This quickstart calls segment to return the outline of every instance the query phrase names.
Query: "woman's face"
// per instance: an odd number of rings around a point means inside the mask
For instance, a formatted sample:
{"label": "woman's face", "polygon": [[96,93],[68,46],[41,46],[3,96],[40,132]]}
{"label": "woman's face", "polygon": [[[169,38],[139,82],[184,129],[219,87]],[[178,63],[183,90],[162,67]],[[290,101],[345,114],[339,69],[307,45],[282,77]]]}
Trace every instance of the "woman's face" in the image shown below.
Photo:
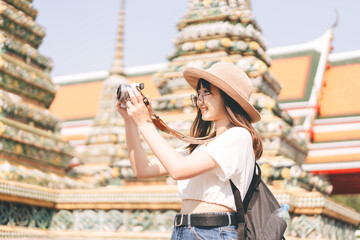
{"label": "woman's face", "polygon": [[211,83],[210,85],[210,89],[205,88],[202,84],[196,93],[198,93],[198,97],[197,104],[200,109],[202,115],[202,119],[205,121],[215,121],[215,122],[225,117],[226,119],[226,114],[224,105],[224,101],[219,89],[213,85]]}

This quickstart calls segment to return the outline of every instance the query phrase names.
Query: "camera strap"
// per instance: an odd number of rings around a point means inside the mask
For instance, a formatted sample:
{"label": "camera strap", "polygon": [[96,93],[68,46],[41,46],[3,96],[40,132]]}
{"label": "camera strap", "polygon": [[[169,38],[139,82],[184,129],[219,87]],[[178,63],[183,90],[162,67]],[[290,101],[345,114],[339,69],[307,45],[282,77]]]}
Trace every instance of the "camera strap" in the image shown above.
{"label": "camera strap", "polygon": [[213,138],[214,137],[209,136],[198,138],[190,137],[183,134],[171,128],[155,113],[150,104],[148,99],[144,96],[142,92],[138,89],[143,98],[143,101],[146,106],[150,112],[152,121],[154,124],[159,130],[168,134],[174,135],[176,137],[185,142],[193,144],[203,144],[212,140]]}

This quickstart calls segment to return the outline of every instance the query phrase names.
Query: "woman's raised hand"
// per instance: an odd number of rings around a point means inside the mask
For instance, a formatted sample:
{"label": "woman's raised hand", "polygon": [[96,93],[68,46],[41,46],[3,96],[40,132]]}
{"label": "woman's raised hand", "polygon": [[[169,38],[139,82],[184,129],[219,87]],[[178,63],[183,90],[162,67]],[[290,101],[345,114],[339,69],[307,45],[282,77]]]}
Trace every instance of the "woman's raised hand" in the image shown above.
{"label": "woman's raised hand", "polygon": [[131,118],[136,125],[138,127],[148,122],[152,123],[151,118],[149,112],[146,106],[143,101],[143,98],[139,91],[134,87],[132,88],[128,88],[127,90],[129,94],[130,98],[126,103],[127,107],[125,110],[127,111],[127,115]]}

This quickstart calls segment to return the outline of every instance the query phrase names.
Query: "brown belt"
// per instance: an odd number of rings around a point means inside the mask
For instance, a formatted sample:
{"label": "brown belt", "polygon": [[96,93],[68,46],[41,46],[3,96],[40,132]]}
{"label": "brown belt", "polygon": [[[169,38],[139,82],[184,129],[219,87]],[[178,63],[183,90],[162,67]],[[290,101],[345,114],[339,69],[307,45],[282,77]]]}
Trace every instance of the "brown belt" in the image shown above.
{"label": "brown belt", "polygon": [[206,227],[220,227],[224,226],[237,225],[237,219],[235,213],[228,213],[228,212],[224,214],[209,213],[191,214],[177,214],[175,217],[174,222],[174,226],[177,227],[185,226]]}

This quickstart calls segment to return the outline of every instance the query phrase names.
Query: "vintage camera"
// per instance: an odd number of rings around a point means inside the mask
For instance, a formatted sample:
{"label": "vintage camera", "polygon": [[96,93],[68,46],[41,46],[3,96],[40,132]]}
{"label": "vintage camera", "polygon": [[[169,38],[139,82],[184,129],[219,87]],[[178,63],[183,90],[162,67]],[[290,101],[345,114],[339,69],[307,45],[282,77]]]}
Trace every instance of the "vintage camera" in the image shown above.
{"label": "vintage camera", "polygon": [[135,83],[131,85],[125,84],[120,84],[117,90],[117,99],[120,103],[125,105],[127,100],[129,100],[130,97],[126,89],[128,88],[132,88],[134,85],[138,87],[140,90],[144,89],[144,83]]}

